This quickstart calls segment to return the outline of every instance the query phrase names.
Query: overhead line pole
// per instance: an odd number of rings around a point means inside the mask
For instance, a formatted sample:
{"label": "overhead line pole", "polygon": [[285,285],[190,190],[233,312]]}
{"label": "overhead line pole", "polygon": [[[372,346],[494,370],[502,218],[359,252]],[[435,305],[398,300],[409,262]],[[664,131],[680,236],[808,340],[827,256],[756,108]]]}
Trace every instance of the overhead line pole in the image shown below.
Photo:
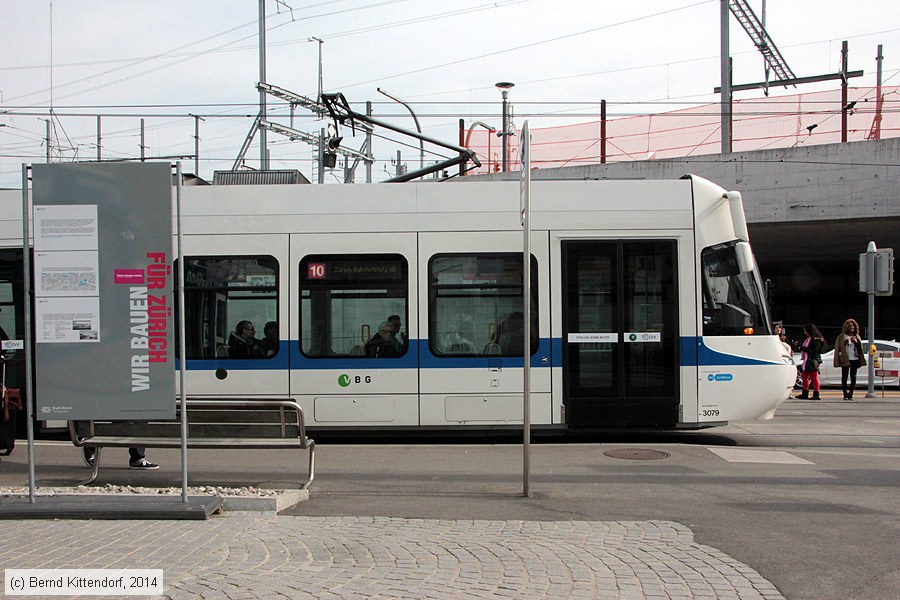
{"label": "overhead line pole", "polygon": [[723,154],[730,153],[732,148],[731,111],[731,97],[732,93],[731,85],[729,34],[729,0],[720,0],[720,46],[721,108],[721,150]]}
{"label": "overhead line pole", "polygon": [[[266,42],[265,19],[265,0],[259,0],[259,81],[263,84],[266,80]],[[267,137],[265,129],[259,128],[260,154],[260,170],[268,170],[269,166],[267,147]],[[267,119],[266,95],[265,91],[260,90],[259,95],[259,119]]]}
{"label": "overhead line pole", "polygon": [[841,93],[841,142],[847,142],[848,136],[848,80],[847,76],[848,66],[848,43],[845,39],[842,43],[841,58],[841,71],[842,76]]}

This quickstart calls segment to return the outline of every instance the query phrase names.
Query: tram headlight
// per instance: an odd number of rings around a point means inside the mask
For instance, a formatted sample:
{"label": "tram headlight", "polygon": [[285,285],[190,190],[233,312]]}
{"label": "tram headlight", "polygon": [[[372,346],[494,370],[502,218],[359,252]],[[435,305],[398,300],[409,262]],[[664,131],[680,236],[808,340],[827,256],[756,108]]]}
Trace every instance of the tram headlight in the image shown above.
{"label": "tram headlight", "polygon": [[754,331],[754,328],[748,326],[743,329],[743,333],[746,335],[753,335]]}

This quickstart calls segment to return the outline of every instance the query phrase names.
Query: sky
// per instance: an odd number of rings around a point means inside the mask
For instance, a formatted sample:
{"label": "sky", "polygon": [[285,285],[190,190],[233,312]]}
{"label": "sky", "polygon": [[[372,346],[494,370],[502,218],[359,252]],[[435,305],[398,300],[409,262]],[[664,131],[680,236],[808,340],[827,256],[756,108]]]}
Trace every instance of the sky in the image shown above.
{"label": "sky", "polygon": [[[313,99],[318,93],[318,52],[322,52],[324,92],[342,92],[356,111],[371,100],[376,117],[408,129],[416,129],[407,109],[378,92],[378,87],[408,103],[419,119],[424,134],[455,145],[461,118],[469,128],[476,120],[500,129],[501,97],[495,82],[515,82],[509,93],[516,126],[546,127],[597,120],[601,100],[606,100],[609,117],[660,112],[718,100],[712,89],[720,84],[720,0],[649,0],[625,3],[590,0],[266,0],[266,82]],[[185,172],[195,172],[195,125],[199,126],[199,176],[211,180],[214,170],[231,169],[259,108],[259,0],[0,0],[0,188],[21,188],[21,165],[46,162],[48,120],[52,161],[91,160],[97,157],[97,114],[100,118],[101,159],[139,159],[144,118],[144,156],[183,160]],[[838,72],[842,39],[849,41],[849,69],[866,71],[850,85],[874,86],[877,45],[884,45],[883,83],[900,85],[900,24],[893,1],[767,0],[766,28],[790,68],[799,77]],[[736,19],[730,16],[730,50],[736,84],[763,81],[763,59]],[[411,169],[418,166],[418,142],[387,132],[374,140],[374,181],[393,175],[398,151]],[[314,148],[269,132],[270,168],[298,169],[313,181]],[[329,123],[298,108],[292,126],[316,134]],[[838,88],[838,81],[773,89],[773,95]],[[290,126],[289,110],[279,100],[269,99],[269,119]],[[258,137],[245,155],[247,167],[259,168]],[[343,127],[344,147],[359,149],[363,139]],[[448,152],[427,146],[426,163],[438,160]],[[326,172],[326,183],[340,182],[340,171]],[[760,97],[761,91],[735,93],[737,99]],[[759,17],[763,0],[748,0]]]}

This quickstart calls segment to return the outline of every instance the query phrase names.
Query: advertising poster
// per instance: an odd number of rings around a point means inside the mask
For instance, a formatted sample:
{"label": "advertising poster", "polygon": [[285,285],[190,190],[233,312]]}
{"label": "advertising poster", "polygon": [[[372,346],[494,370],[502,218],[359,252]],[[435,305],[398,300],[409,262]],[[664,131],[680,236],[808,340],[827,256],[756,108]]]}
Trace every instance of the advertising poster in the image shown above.
{"label": "advertising poster", "polygon": [[172,175],[169,163],[106,164],[84,163],[33,165],[32,228],[34,237],[35,363],[37,419],[85,420],[90,419],[141,420],[175,418],[174,283],[172,273]]}

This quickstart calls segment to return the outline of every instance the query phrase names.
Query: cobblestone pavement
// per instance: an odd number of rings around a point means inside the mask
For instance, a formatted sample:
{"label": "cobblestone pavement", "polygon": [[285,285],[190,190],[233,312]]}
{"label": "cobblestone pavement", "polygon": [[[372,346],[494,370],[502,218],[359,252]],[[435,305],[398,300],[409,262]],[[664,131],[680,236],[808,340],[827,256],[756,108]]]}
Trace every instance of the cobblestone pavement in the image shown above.
{"label": "cobblestone pavement", "polygon": [[197,598],[264,599],[283,598],[481,598],[768,599],[783,598],[776,588],[752,569],[713,548],[695,543],[691,530],[677,523],[662,521],[626,522],[570,522],[439,520],[389,518],[277,516],[253,513],[231,513],[202,521],[90,521],[56,520],[5,521],[0,538],[0,567],[6,568],[163,568],[166,598],[175,600]]}

